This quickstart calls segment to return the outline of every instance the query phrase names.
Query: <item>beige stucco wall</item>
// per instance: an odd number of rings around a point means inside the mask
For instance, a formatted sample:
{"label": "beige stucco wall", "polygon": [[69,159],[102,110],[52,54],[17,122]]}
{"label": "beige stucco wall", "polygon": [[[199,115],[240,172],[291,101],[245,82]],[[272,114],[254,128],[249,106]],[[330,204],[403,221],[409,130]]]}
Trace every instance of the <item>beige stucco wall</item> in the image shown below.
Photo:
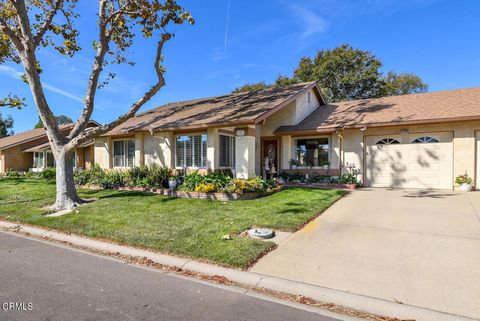
{"label": "beige stucco wall", "polygon": [[236,144],[235,152],[236,164],[235,168],[236,172],[236,177],[245,179],[247,178],[251,178],[256,176],[255,171],[255,136],[237,136],[235,144]]}
{"label": "beige stucco wall", "polygon": [[111,157],[110,153],[111,141],[109,138],[100,138],[95,140],[94,147],[94,155],[95,163],[99,165],[101,168],[106,169],[110,169],[111,167]]}
{"label": "beige stucco wall", "polygon": [[272,115],[265,120],[261,127],[262,137],[274,136],[274,132],[279,126],[293,125],[295,124],[296,114],[296,103],[297,102],[293,101],[282,109]]}
{"label": "beige stucco wall", "polygon": [[[299,123],[301,121],[320,105],[320,103],[313,89],[310,89],[309,91],[297,98],[296,103],[296,114],[295,123]],[[310,102],[308,102],[308,97],[310,94]]]}
{"label": "beige stucco wall", "polygon": [[173,167],[173,151],[174,145],[172,132],[158,132],[153,135],[145,134],[144,139],[145,163],[146,166],[150,166],[154,165],[161,166],[165,166],[171,168]]}
{"label": "beige stucco wall", "polygon": [[[262,136],[264,137],[273,136],[276,129],[281,126],[294,125],[300,122],[314,110],[320,105],[319,101],[314,91],[310,89],[310,91],[298,97],[297,99],[286,106],[266,119],[262,126]],[[310,93],[310,104],[308,101],[308,93]]]}
{"label": "beige stucco wall", "polygon": [[219,156],[218,152],[219,148],[219,132],[218,128],[209,128],[207,131],[207,169],[211,170],[212,171],[218,168],[219,166]]}
{"label": "beige stucco wall", "polygon": [[344,138],[343,155],[344,160],[342,164],[353,163],[364,172],[363,145],[363,136],[390,135],[401,135],[401,129],[404,133],[403,135],[419,134],[433,132],[453,132],[453,168],[452,187],[454,184],[454,178],[459,175],[466,173],[475,178],[477,177],[476,162],[476,143],[475,132],[480,130],[480,122],[456,122],[450,123],[423,125],[412,125],[388,127],[367,128],[363,133],[358,129],[349,129],[345,130],[341,133]]}

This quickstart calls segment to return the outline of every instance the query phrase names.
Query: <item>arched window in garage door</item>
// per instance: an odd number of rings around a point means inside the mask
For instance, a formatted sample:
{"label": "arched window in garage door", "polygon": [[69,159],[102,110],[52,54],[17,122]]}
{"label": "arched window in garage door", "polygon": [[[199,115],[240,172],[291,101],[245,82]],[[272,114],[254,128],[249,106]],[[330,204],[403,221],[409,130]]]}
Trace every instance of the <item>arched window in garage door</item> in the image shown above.
{"label": "arched window in garage door", "polygon": [[393,138],[384,138],[380,140],[375,144],[378,145],[384,145],[395,144],[399,144],[401,143],[397,140]]}
{"label": "arched window in garage door", "polygon": [[439,141],[435,138],[428,136],[421,136],[423,137],[419,137],[413,140],[412,143],[438,143]]}

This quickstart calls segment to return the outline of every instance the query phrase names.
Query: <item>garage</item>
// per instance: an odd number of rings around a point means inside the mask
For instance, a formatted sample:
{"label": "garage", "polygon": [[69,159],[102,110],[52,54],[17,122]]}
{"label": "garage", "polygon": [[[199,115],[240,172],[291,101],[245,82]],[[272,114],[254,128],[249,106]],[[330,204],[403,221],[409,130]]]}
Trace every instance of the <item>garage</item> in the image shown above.
{"label": "garage", "polygon": [[452,189],[453,171],[453,132],[438,132],[434,133],[423,133],[396,135],[365,136],[365,180],[366,186],[378,187],[418,188],[441,189]]}

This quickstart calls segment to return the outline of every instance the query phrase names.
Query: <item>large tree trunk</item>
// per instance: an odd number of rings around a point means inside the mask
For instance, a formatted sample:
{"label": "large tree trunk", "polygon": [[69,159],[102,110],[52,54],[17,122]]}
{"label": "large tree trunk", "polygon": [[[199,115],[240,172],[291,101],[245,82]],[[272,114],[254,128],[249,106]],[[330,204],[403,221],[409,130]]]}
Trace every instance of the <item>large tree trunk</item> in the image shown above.
{"label": "large tree trunk", "polygon": [[58,211],[63,210],[71,210],[77,206],[82,203],[82,199],[78,195],[75,186],[73,176],[72,152],[60,151],[56,156],[56,203],[52,206],[52,210]]}

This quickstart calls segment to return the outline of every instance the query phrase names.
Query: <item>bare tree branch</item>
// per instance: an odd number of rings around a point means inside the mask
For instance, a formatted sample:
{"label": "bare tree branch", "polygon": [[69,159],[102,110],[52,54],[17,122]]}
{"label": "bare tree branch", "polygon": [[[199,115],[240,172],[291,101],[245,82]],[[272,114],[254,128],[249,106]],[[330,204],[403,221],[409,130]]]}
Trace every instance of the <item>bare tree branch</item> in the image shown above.
{"label": "bare tree branch", "polygon": [[20,53],[20,57],[24,66],[28,83],[32,92],[33,98],[37,107],[37,111],[43,123],[47,129],[47,135],[50,139],[50,143],[55,147],[58,148],[66,143],[66,139],[60,132],[54,115],[48,105],[40,78],[36,63],[37,63],[35,52],[35,48],[33,44],[33,37],[27,10],[24,0],[17,0],[12,2],[17,12],[17,14],[21,35],[20,39],[24,50]]}
{"label": "bare tree branch", "polygon": [[16,33],[12,30],[4,20],[0,18],[0,31],[6,35],[14,45],[19,54],[20,53],[21,53],[24,49],[20,39]]}
{"label": "bare tree branch", "polygon": [[171,39],[171,34],[165,33],[158,42],[154,66],[158,79],[157,83],[152,86],[142,97],[131,106],[127,113],[124,114],[114,121],[108,124],[93,128],[84,132],[73,138],[71,140],[66,146],[66,148],[71,149],[80,144],[90,139],[103,134],[120,125],[136,114],[138,110],[156,94],[165,84],[165,80],[163,75],[164,71],[162,64],[162,53],[164,45],[167,41]]}
{"label": "bare tree branch", "polygon": [[34,37],[34,46],[37,47],[40,43],[42,40],[44,35],[51,25],[55,16],[64,3],[64,0],[57,0],[54,6],[52,6],[52,9],[47,13],[45,21],[39,29]]}
{"label": "bare tree branch", "polygon": [[75,123],[74,127],[68,137],[71,138],[76,136],[83,131],[84,131],[87,126],[94,109],[94,102],[96,91],[98,87],[99,78],[102,71],[106,53],[108,52],[109,46],[110,36],[106,34],[107,32],[107,25],[106,10],[107,0],[101,0],[99,8],[99,20],[100,24],[99,37],[99,43],[97,48],[97,52],[91,74],[89,79],[83,112],[79,118]]}

